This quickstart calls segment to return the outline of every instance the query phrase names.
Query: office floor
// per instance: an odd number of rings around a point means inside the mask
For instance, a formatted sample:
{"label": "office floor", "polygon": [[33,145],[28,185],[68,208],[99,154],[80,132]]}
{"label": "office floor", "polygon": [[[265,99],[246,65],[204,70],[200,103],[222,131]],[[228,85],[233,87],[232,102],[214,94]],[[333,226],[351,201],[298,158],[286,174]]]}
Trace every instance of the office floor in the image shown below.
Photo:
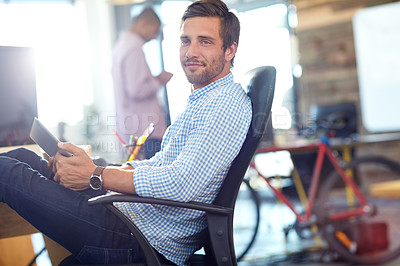
{"label": "office floor", "polygon": [[[275,265],[279,264],[286,265],[304,263],[308,265],[319,262],[321,256],[319,251],[310,251],[317,248],[315,240],[301,240],[293,230],[289,231],[287,237],[285,237],[284,229],[294,223],[295,217],[291,210],[281,203],[276,201],[275,197],[269,191],[262,189],[259,194],[261,200],[260,221],[259,230],[254,243],[252,247],[239,263],[240,266],[267,265]],[[250,202],[247,194],[240,192],[238,198],[235,214],[235,224],[240,224],[242,223],[236,219],[239,219],[251,225],[253,218],[252,203]],[[235,236],[235,242],[236,250],[239,254],[243,250],[242,241],[247,243],[249,238],[248,232],[241,233],[243,230],[241,224],[240,227],[240,232],[236,231]]]}

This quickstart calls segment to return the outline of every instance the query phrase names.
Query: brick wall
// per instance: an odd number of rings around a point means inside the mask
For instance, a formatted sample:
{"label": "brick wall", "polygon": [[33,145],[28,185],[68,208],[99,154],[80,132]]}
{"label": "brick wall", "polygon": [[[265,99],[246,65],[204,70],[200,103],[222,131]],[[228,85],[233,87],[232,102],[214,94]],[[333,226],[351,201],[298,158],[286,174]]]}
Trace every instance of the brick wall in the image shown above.
{"label": "brick wall", "polygon": [[[353,0],[349,1],[341,0],[334,1],[328,0],[294,0],[293,4],[297,7],[298,25],[295,30],[295,35],[298,40],[299,63],[302,67],[303,73],[298,82],[297,94],[298,98],[298,111],[302,114],[307,114],[312,104],[332,104],[342,102],[355,102],[359,109],[359,96],[356,61],[353,36],[352,19],[355,12],[361,8],[399,1],[387,0]],[[398,153],[400,146],[400,141],[387,144],[375,144],[359,149],[359,154],[376,154],[385,155],[400,162],[400,157]],[[359,133],[367,133],[362,124],[361,116],[359,114]],[[300,117],[307,117],[306,115]]]}

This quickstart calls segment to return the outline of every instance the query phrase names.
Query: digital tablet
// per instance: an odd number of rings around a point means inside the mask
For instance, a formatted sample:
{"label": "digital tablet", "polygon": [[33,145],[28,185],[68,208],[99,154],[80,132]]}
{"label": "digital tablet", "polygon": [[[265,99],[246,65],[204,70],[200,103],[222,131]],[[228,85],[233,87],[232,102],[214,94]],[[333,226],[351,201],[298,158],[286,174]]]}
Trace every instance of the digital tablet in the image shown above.
{"label": "digital tablet", "polygon": [[57,137],[52,134],[35,116],[30,133],[30,135],[31,139],[41,147],[48,155],[52,157],[55,156],[59,150],[61,154],[65,156],[71,156],[73,155],[65,151],[60,150],[58,146],[57,145],[59,141]]}

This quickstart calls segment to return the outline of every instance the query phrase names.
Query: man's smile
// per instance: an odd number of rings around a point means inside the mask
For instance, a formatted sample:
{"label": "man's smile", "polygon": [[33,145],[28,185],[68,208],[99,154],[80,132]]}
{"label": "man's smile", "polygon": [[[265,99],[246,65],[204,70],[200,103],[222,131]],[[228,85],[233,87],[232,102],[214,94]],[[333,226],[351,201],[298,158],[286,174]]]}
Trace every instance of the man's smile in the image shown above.
{"label": "man's smile", "polygon": [[206,65],[203,63],[198,61],[188,60],[184,63],[184,65],[185,67],[190,70],[196,70],[201,67],[203,67]]}

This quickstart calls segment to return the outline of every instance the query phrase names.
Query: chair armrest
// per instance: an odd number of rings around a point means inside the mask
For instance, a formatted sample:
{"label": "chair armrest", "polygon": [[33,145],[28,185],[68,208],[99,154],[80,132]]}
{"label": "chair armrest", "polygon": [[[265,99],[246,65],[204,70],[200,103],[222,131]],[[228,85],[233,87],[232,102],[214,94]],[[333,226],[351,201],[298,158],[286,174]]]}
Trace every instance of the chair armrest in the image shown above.
{"label": "chair armrest", "polygon": [[170,200],[153,198],[143,197],[139,196],[135,194],[126,194],[113,193],[95,197],[91,198],[87,201],[89,205],[109,203],[118,202],[132,202],[149,204],[164,205],[174,207],[184,208],[197,210],[204,211],[209,213],[222,214],[232,214],[234,209],[219,206],[215,205],[198,202],[182,202]]}

